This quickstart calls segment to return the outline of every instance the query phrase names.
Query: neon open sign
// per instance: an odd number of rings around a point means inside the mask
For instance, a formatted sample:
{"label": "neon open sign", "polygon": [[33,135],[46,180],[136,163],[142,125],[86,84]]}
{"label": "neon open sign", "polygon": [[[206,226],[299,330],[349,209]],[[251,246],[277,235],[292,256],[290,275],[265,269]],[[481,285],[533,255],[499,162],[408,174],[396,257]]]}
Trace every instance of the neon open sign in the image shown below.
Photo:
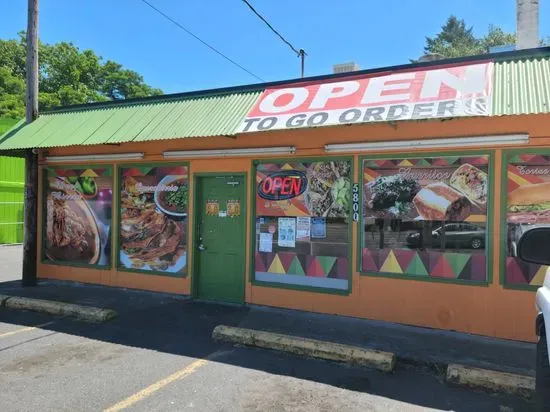
{"label": "neon open sign", "polygon": [[268,200],[284,200],[296,197],[304,193],[307,188],[307,179],[305,173],[298,171],[285,171],[281,172],[275,172],[265,177],[258,185],[258,193],[261,198]]}

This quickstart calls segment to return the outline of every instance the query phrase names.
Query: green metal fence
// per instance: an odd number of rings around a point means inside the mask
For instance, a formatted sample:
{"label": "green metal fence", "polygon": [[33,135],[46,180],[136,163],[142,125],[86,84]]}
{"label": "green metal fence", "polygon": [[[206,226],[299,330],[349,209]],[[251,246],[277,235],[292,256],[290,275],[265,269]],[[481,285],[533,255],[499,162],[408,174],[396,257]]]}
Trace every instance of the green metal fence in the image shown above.
{"label": "green metal fence", "polygon": [[24,159],[5,157],[0,157],[0,244],[22,243],[23,239],[23,212],[24,190]]}
{"label": "green metal fence", "polygon": [[[23,211],[24,189],[24,160],[18,158],[0,157],[0,244],[22,243],[23,239]],[[0,118],[0,135],[16,123],[18,119],[10,119]]]}

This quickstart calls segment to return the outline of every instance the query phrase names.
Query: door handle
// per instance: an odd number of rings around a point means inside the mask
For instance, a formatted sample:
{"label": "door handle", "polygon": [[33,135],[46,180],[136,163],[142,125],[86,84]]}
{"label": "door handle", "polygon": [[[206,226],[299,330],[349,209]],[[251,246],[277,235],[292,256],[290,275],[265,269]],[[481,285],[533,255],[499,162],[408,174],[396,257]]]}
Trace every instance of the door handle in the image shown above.
{"label": "door handle", "polygon": [[203,237],[201,236],[199,236],[198,242],[198,246],[196,247],[200,250],[198,251],[206,251],[206,248],[204,244],[203,243]]}

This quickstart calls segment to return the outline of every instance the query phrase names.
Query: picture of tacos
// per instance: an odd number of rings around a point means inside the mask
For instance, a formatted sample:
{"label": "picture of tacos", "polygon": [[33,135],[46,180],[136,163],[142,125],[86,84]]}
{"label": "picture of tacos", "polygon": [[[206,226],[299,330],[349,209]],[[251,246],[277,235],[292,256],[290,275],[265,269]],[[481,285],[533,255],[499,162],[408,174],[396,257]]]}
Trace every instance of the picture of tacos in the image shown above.
{"label": "picture of tacos", "polygon": [[185,176],[165,176],[147,175],[145,176],[123,176],[122,180],[120,232],[120,253],[121,263],[127,268],[153,271],[176,272],[184,270],[186,266],[186,249],[185,245],[186,235],[187,181]]}
{"label": "picture of tacos", "polygon": [[346,161],[315,162],[309,166],[306,173],[307,177],[307,189],[304,194],[305,205],[309,210],[311,216],[328,217],[344,217],[349,214],[351,187],[350,175],[351,167],[350,163]]}

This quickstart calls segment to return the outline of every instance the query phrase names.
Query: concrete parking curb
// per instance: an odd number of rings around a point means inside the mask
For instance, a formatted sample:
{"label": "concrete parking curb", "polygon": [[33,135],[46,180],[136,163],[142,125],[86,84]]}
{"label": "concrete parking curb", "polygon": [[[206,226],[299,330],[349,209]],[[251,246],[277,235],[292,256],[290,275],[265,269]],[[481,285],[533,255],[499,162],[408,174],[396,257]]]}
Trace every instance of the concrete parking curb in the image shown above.
{"label": "concrete parking curb", "polygon": [[511,394],[516,394],[527,397],[532,396],[535,390],[535,378],[533,377],[502,372],[470,367],[454,364],[449,364],[447,370],[446,377],[447,383],[463,386],[488,390],[494,392],[503,392]]}
{"label": "concrete parking curb", "polygon": [[0,305],[8,309],[33,311],[58,316],[67,316],[76,318],[82,320],[99,323],[104,322],[113,318],[117,315],[116,311],[110,309],[87,306],[56,301],[38,299],[22,297],[16,297],[0,295]]}
{"label": "concrete parking curb", "polygon": [[390,372],[394,370],[396,359],[395,354],[353,346],[293,336],[255,330],[222,325],[218,325],[214,330],[212,336],[215,340],[219,340],[243,345],[260,347],[282,351],[311,357],[357,365],[366,366],[386,372]]}

